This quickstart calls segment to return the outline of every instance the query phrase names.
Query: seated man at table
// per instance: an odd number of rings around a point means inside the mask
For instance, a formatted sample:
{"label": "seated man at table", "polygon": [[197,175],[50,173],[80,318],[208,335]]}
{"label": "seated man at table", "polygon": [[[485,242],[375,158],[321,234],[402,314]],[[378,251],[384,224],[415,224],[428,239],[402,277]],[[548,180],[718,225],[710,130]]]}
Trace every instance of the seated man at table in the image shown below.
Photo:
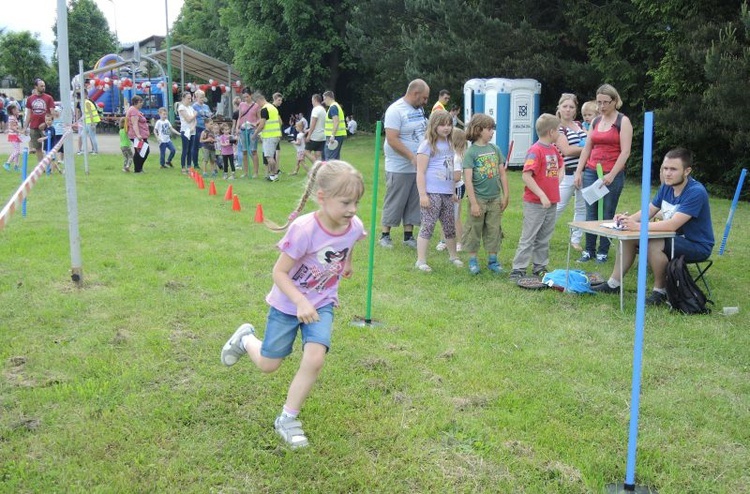
{"label": "seated man at table", "polygon": [[[648,218],[652,219],[660,212],[664,220],[645,223],[650,231],[661,231],[676,232],[676,237],[665,239],[649,239],[648,244],[647,260],[654,276],[654,290],[646,300],[646,305],[662,305],[667,301],[666,292],[666,269],[671,256],[674,243],[674,258],[684,255],[686,262],[703,261],[710,256],[714,243],[714,238],[711,220],[708,195],[704,186],[690,176],[692,168],[692,155],[687,149],[677,148],[670,151],[665,155],[661,168],[662,185],[649,206]],[[614,269],[608,281],[591,288],[599,293],[618,293],[622,278],[632,266],[639,247],[639,240],[627,240],[622,243],[622,275],[620,271],[620,257],[615,260]],[[639,231],[641,227],[641,210],[632,215],[616,215],[614,219],[623,229]]]}

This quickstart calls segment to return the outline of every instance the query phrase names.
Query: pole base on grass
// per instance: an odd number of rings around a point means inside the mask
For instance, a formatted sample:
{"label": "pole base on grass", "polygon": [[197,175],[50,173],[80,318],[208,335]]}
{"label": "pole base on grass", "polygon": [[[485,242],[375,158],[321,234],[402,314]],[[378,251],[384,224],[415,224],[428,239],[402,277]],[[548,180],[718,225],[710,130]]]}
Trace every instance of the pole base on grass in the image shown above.
{"label": "pole base on grass", "polygon": [[606,485],[605,492],[608,494],[627,494],[631,493],[640,494],[658,494],[657,490],[650,488],[646,486],[626,486],[622,483],[618,484],[610,484]]}
{"label": "pole base on grass", "polygon": [[382,324],[381,322],[370,319],[360,317],[356,317],[351,323],[352,326],[359,327],[372,327],[381,326]]}

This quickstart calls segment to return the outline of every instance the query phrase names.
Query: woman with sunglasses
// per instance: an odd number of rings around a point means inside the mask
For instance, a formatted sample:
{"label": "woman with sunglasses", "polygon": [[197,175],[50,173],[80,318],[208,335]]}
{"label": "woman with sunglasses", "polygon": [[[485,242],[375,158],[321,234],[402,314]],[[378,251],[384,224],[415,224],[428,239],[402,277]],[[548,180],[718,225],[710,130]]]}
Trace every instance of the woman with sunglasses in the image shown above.
{"label": "woman with sunglasses", "polygon": [[[622,105],[622,100],[614,87],[605,83],[596,91],[596,102],[600,115],[593,122],[574,175],[575,186],[579,188],[591,186],[598,179],[597,168],[600,164],[604,174],[602,178],[603,184],[610,190],[603,198],[603,220],[613,220],[624,183],[624,170],[631,151],[633,128],[629,118],[618,111]],[[586,234],[585,247],[578,262],[587,262],[595,257],[597,263],[607,262],[610,242],[606,237],[599,237],[599,247],[596,246],[597,235]],[[586,204],[586,220],[598,220],[598,204]]]}

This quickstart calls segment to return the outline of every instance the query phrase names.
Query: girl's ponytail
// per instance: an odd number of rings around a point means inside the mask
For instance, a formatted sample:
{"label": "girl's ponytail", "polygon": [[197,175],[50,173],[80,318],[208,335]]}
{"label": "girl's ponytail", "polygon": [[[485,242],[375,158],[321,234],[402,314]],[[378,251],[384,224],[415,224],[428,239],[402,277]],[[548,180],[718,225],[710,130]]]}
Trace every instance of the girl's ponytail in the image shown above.
{"label": "girl's ponytail", "polygon": [[314,165],[310,173],[304,192],[295,208],[289,215],[286,223],[280,226],[269,220],[265,220],[264,223],[269,230],[281,232],[285,231],[304,208],[310,196],[315,189],[318,172],[322,166],[327,163],[324,161],[317,161]]}

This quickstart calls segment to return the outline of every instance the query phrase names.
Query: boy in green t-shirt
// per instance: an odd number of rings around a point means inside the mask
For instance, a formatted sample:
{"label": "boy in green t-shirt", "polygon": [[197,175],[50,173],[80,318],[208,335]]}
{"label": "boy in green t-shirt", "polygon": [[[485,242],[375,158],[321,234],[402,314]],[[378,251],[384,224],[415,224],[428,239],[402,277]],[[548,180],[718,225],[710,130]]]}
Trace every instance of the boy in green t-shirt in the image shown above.
{"label": "boy in green t-shirt", "polygon": [[120,146],[123,157],[123,172],[130,172],[130,167],[133,162],[133,154],[132,143],[129,138],[126,126],[127,124],[126,118],[122,117],[119,122],[119,129]]}
{"label": "boy in green t-shirt", "polygon": [[502,240],[501,217],[509,203],[509,190],[507,177],[504,165],[504,158],[499,148],[490,142],[495,130],[495,124],[492,118],[484,114],[474,114],[468,125],[465,137],[474,144],[465,152],[463,163],[466,191],[470,206],[470,214],[467,218],[462,241],[464,250],[469,251],[469,272],[475,275],[480,272],[477,256],[477,252],[482,241],[488,254],[488,269],[494,273],[501,273],[503,269],[498,260],[497,254]]}

